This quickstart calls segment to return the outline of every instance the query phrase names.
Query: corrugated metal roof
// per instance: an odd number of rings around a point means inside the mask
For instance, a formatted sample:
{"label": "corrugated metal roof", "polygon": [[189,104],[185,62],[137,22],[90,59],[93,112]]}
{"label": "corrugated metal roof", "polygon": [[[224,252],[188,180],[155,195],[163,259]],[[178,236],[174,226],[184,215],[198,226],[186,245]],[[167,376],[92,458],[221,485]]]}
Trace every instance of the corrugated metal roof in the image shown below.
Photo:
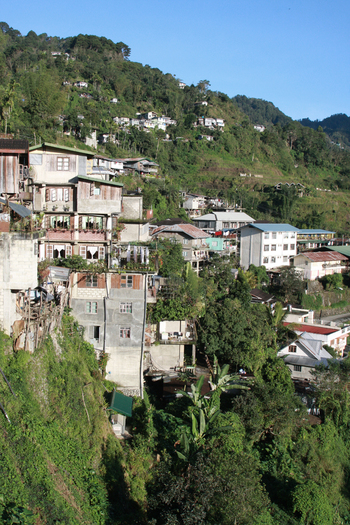
{"label": "corrugated metal roof", "polygon": [[68,281],[71,270],[69,268],[53,266],[49,267],[50,274],[50,278],[53,282],[55,280],[64,281]]}
{"label": "corrugated metal roof", "polygon": [[[9,204],[10,209],[11,209],[17,214],[23,218],[30,216],[33,213],[25,207],[21,205],[10,201]],[[0,203],[2,204],[6,204],[6,199],[0,198]]]}
{"label": "corrugated metal roof", "polygon": [[295,323],[283,322],[283,325],[286,326],[293,324],[293,329],[294,331],[305,332],[324,335],[328,335],[338,331],[340,329],[338,328],[333,328],[316,326],[311,324],[300,324],[296,325]]}
{"label": "corrugated metal roof", "polygon": [[350,246],[328,246],[327,249],[332,251],[337,252],[346,256],[350,258]]}
{"label": "corrugated metal roof", "polygon": [[281,356],[286,364],[303,366],[310,367],[314,367],[317,365],[323,364],[328,367],[328,359],[324,358],[322,358],[318,360],[312,358],[297,356],[288,355],[284,355],[282,356]]}
{"label": "corrugated metal roof", "polygon": [[166,232],[183,233],[187,235],[192,238],[207,238],[209,234],[190,224],[173,224],[175,225],[163,226],[159,227],[152,232],[152,236],[161,233]]}
{"label": "corrugated metal roof", "polygon": [[110,185],[121,187],[125,186],[122,183],[111,181],[107,181],[100,179],[93,178],[88,176],[78,175],[78,179],[90,182],[96,182],[101,184]]}
{"label": "corrugated metal roof", "polygon": [[273,223],[252,223],[245,227],[252,227],[260,230],[264,232],[299,232],[298,228],[295,227],[289,224]]}
{"label": "corrugated metal roof", "polygon": [[298,232],[298,234],[308,234],[312,235],[313,234],[335,234],[335,232],[333,231],[329,231],[321,229],[299,229]]}
{"label": "corrugated metal roof", "polygon": [[44,142],[44,143],[37,145],[29,147],[29,151],[34,151],[40,149],[45,149],[45,147],[57,149],[61,151],[69,151],[78,154],[82,154],[87,155],[87,156],[92,158],[95,154],[90,151],[84,150],[82,150],[75,148],[65,146],[61,146],[61,145]]}
{"label": "corrugated metal roof", "polygon": [[123,394],[118,392],[114,389],[113,392],[111,404],[109,407],[109,410],[113,410],[119,413],[129,417],[132,417],[132,411],[133,399],[124,395]]}
{"label": "corrugated metal roof", "polygon": [[345,261],[349,259],[344,255],[338,252],[329,251],[323,251],[321,252],[303,252],[297,255],[294,259],[297,259],[299,257],[305,257],[311,261],[314,262],[340,261]]}

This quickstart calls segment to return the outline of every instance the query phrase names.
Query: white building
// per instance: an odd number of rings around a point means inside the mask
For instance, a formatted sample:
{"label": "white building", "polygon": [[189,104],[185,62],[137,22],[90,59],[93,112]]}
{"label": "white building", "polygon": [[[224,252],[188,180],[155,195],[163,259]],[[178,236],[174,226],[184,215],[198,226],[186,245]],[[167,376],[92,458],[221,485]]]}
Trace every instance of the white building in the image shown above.
{"label": "white building", "polygon": [[348,257],[340,253],[333,251],[327,252],[304,252],[299,254],[295,257],[293,262],[295,267],[299,269],[305,279],[313,280],[337,273],[341,273],[347,270],[348,264]]}
{"label": "white building", "polygon": [[251,264],[258,266],[264,265],[268,270],[282,266],[288,266],[291,257],[296,257],[296,238],[298,229],[288,224],[258,223],[254,223],[241,228],[240,233],[240,257],[241,265],[244,269],[248,269]]}
{"label": "white building", "polygon": [[319,339],[315,338],[314,334],[303,332],[297,339],[293,341],[278,352],[278,357],[283,357],[284,361],[289,368],[293,379],[303,379],[310,380],[314,379],[311,372],[316,368],[314,367],[321,364],[328,366],[328,360],[332,360],[332,356],[323,348],[323,341]]}
{"label": "white building", "polygon": [[255,220],[244,212],[228,211],[218,212],[213,212],[202,216],[197,218],[194,222],[197,227],[205,231],[211,231],[215,232],[220,231],[223,229],[236,229],[251,223],[254,223]]}

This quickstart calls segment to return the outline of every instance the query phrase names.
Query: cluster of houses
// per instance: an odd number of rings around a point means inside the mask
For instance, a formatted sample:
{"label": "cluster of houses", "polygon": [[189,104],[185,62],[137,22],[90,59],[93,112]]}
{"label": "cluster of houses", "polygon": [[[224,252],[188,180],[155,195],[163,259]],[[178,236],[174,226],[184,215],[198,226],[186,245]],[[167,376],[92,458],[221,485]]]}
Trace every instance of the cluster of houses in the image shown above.
{"label": "cluster of houses", "polygon": [[[34,305],[54,301],[60,307],[68,301],[74,315],[84,330],[85,338],[93,344],[97,353],[107,355],[106,375],[129,395],[142,395],[144,374],[167,374],[184,368],[186,362],[192,364],[195,358],[195,327],[189,320],[163,321],[155,325],[146,324],[146,304],[154,303],[167,282],[158,275],[152,263],[152,243],[165,238],[181,244],[184,259],[198,273],[212,255],[236,253],[243,268],[248,269],[251,264],[275,271],[284,266],[294,265],[305,279],[313,280],[329,274],[341,272],[347,268],[350,255],[344,246],[337,246],[334,232],[319,230],[301,230],[287,224],[274,224],[255,220],[239,209],[229,209],[222,200],[183,193],[183,206],[193,221],[173,219],[152,223],[152,210],[144,210],[141,190],[132,193],[125,192],[122,183],[115,180],[116,175],[127,172],[140,174],[155,173],[158,167],[150,158],[111,159],[82,150],[46,143],[28,147],[26,140],[0,139],[0,307],[0,322],[8,333],[16,336],[20,348],[32,349],[50,323],[42,323],[40,316],[36,317]],[[295,350],[282,349],[288,356],[290,364],[297,375],[307,365],[300,361],[301,352],[307,353],[307,359],[327,359],[323,345],[328,344],[342,354],[346,345],[347,329],[320,327],[304,317],[300,323],[300,336],[292,346]],[[72,272],[51,266],[38,287],[37,268],[39,262],[69,257],[77,254],[88,262],[103,262],[107,270],[97,275],[85,270]],[[251,299],[262,303],[266,300],[256,291]],[[47,309],[54,316],[55,308]],[[312,333],[310,326],[319,331]]]}

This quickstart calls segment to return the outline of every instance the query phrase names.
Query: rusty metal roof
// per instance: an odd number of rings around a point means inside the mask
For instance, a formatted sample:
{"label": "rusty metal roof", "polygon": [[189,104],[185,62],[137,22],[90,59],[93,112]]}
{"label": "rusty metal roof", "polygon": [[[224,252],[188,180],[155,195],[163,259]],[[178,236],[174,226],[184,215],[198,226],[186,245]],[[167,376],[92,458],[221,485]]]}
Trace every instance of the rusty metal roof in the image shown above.
{"label": "rusty metal roof", "polygon": [[344,261],[348,260],[348,257],[340,253],[331,251],[329,252],[323,251],[325,252],[303,252],[297,255],[299,256],[303,256],[313,262],[317,262],[338,261]]}
{"label": "rusty metal roof", "polygon": [[181,234],[185,234],[192,238],[207,238],[209,237],[208,233],[190,224],[175,224],[167,226],[162,226],[156,229],[151,234],[154,235],[165,232],[172,232]]}

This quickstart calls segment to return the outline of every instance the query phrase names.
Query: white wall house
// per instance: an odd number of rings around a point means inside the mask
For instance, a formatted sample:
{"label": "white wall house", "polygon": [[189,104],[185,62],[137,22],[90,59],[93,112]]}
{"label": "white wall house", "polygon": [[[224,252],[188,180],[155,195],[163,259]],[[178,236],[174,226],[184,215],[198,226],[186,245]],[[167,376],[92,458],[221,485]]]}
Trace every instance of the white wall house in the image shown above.
{"label": "white wall house", "polygon": [[348,258],[343,254],[333,251],[327,252],[303,252],[294,257],[294,266],[299,269],[303,275],[304,279],[314,280],[325,276],[343,272],[347,270],[348,262]]}
{"label": "white wall house", "polygon": [[197,227],[205,231],[212,231],[216,232],[226,228],[231,229],[236,229],[251,223],[254,223],[254,219],[245,213],[243,212],[229,211],[223,212],[215,212],[203,215],[197,218],[194,222]]}
{"label": "white wall house", "polygon": [[322,364],[326,366],[328,365],[328,359],[332,360],[332,356],[323,348],[323,341],[315,338],[316,337],[312,334],[304,332],[297,339],[291,342],[280,350],[277,355],[282,358],[291,371],[291,375],[293,379],[301,379],[312,380],[313,378],[311,373],[315,368],[316,365]]}
{"label": "white wall house", "polygon": [[251,264],[258,266],[265,266],[268,270],[282,266],[288,266],[291,257],[296,257],[296,238],[298,229],[288,224],[258,223],[254,223],[241,228],[240,233],[240,257],[241,265],[244,269],[248,269]]}

